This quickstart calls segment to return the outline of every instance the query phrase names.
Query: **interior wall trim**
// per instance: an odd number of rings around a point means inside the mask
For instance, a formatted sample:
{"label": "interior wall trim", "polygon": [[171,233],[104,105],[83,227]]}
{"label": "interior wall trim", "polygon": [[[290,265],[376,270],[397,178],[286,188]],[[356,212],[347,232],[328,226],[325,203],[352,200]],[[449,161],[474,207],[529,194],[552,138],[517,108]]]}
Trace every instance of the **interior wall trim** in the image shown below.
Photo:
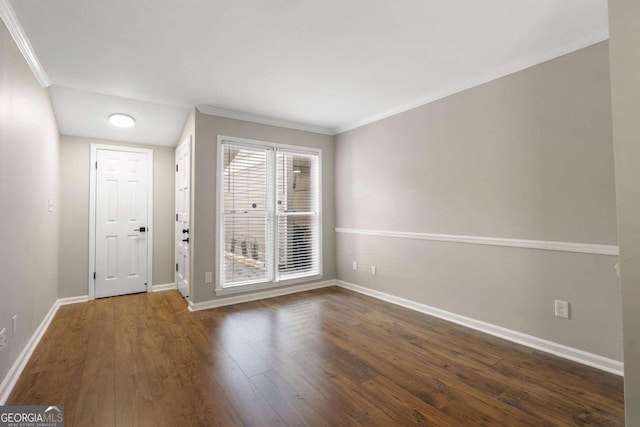
{"label": "interior wall trim", "polygon": [[619,248],[615,245],[610,245],[579,243],[572,242],[550,241],[532,240],[489,237],[457,235],[438,234],[390,231],[336,227],[334,232],[339,233],[385,237],[424,240],[446,242],[509,247],[516,248],[521,248],[578,253],[617,256],[619,255]]}
{"label": "interior wall trim", "polygon": [[0,0],[0,18],[3,21],[12,37],[32,71],[34,75],[42,87],[49,87],[51,82],[38,59],[33,48],[16,15],[8,0]]}
{"label": "interior wall trim", "polygon": [[152,292],[157,292],[171,290],[177,289],[175,282],[170,283],[154,285],[152,285]]}
{"label": "interior wall trim", "polygon": [[519,344],[561,357],[579,363],[621,376],[624,376],[623,363],[619,361],[543,339],[499,326],[443,310],[427,305],[368,288],[344,281],[337,280],[337,286],[416,311],[436,317],[485,333]]}
{"label": "interior wall trim", "polygon": [[332,136],[336,134],[334,129],[297,122],[264,116],[237,111],[206,105],[197,105],[198,110],[204,114],[240,120],[257,123],[274,126],[316,133],[328,135]]}
{"label": "interior wall trim", "polygon": [[523,70],[592,45],[609,39],[608,27],[593,34],[551,50],[536,53],[488,71],[484,73],[456,83],[446,87],[438,89],[421,97],[413,102],[405,104],[373,116],[357,121],[339,126],[334,130],[337,135],[386,118],[394,116],[455,94]]}
{"label": "interior wall trim", "polygon": [[0,385],[0,405],[4,405],[9,397],[19,378],[35,350],[48,328],[59,308],[64,305],[89,301],[88,295],[57,299],[29,340],[11,367]]}
{"label": "interior wall trim", "polygon": [[189,309],[191,312],[226,306],[236,304],[264,299],[317,289],[336,285],[336,280],[325,280],[327,281],[314,282],[300,285],[286,286],[271,289],[264,291],[252,292],[244,294],[227,297],[218,298],[213,300],[195,303],[189,300]]}

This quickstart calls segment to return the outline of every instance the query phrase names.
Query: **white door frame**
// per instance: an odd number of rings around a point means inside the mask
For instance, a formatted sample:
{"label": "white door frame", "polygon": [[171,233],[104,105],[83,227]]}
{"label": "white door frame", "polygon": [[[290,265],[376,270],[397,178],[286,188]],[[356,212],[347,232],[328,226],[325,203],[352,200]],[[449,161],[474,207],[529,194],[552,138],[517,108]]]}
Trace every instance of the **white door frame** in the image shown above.
{"label": "white door frame", "polygon": [[90,172],[89,221],[89,249],[88,292],[89,300],[95,300],[95,281],[94,277],[95,271],[96,236],[96,211],[97,151],[102,150],[126,152],[145,153],[147,156],[147,184],[148,188],[147,221],[148,226],[147,239],[147,292],[152,291],[153,250],[153,233],[154,229],[153,222],[153,149],[148,149],[100,144],[91,144]]}

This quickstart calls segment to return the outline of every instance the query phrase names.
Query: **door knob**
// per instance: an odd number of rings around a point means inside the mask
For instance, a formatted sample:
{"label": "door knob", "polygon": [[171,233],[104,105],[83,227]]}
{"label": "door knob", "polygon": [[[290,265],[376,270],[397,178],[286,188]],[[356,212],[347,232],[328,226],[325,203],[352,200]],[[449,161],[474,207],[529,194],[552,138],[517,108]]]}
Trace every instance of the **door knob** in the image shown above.
{"label": "door knob", "polygon": [[190,243],[189,242],[189,238],[187,237],[188,238],[181,240],[184,242]]}
{"label": "door knob", "polygon": [[183,229],[182,232],[183,233],[189,233],[189,228],[185,228],[187,229]]}
{"label": "door knob", "polygon": [[137,229],[134,229],[134,231],[138,231],[142,233],[147,231],[146,227],[141,227]]}

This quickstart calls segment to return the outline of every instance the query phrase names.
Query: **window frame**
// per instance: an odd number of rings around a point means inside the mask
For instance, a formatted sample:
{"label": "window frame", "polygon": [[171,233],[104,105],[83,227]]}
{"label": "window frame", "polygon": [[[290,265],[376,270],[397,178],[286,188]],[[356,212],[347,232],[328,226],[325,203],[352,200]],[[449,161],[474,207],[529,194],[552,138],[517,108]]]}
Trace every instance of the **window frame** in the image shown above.
{"label": "window frame", "polygon": [[[216,295],[232,294],[272,288],[317,280],[323,278],[323,224],[322,149],[243,138],[222,135],[218,135],[217,140],[216,183],[216,198],[215,219],[216,241],[214,253],[215,259],[215,291]],[[272,153],[267,158],[275,158],[278,148],[288,153],[306,155],[317,155],[317,180],[318,204],[317,208],[318,234],[318,272],[296,274],[281,278],[277,267],[278,254],[275,243],[272,248],[273,276],[271,280],[257,282],[247,281],[247,283],[223,287],[222,257],[224,253],[224,236],[223,232],[224,206],[224,196],[222,187],[224,180],[224,153],[223,148],[225,143],[252,148],[270,149]],[[271,232],[277,240],[277,223],[278,213],[274,206],[271,220],[267,219],[267,223],[273,223]],[[271,174],[267,178],[268,182],[267,187],[276,187],[276,167],[271,167]]]}

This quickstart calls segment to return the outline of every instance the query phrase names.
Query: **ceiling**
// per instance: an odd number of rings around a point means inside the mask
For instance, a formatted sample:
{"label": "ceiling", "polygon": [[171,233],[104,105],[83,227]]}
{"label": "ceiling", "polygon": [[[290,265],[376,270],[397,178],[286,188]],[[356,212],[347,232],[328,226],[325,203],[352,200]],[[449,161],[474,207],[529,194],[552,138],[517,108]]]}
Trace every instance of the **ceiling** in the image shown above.
{"label": "ceiling", "polygon": [[[340,132],[397,113],[606,39],[608,35],[606,0],[320,0],[207,0],[123,0],[101,1],[71,0],[11,0],[11,5],[52,85],[52,99],[62,133],[174,146],[190,108],[198,104],[203,111],[296,123],[324,133]],[[138,120],[134,130],[118,131],[109,126],[106,117],[117,110],[131,114]]]}

